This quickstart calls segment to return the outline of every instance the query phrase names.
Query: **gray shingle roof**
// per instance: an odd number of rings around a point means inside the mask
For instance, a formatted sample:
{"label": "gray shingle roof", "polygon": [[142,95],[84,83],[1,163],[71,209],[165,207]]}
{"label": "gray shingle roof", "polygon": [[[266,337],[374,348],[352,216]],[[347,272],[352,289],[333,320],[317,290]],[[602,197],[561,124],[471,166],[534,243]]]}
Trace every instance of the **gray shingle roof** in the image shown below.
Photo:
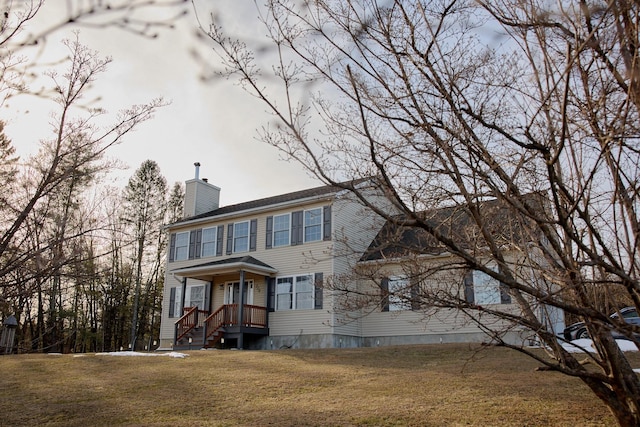
{"label": "gray shingle roof", "polygon": [[220,215],[234,213],[289,202],[336,193],[344,189],[355,185],[359,182],[366,180],[364,179],[344,182],[337,185],[326,185],[269,197],[240,203],[221,207],[217,209],[197,215],[185,218],[170,225],[178,225],[184,222],[205,218],[214,217]]}
{"label": "gray shingle roof", "polygon": [[[407,216],[399,216],[387,221],[362,256],[359,261],[372,261],[405,257],[409,255],[435,255],[448,252],[447,248],[439,242],[423,228],[416,226],[408,226],[402,225]],[[454,242],[462,249],[486,248],[487,244],[476,222],[471,216],[469,206],[461,205],[417,213],[423,221]],[[482,202],[478,205],[481,219],[486,230],[498,245],[508,245],[532,241],[534,230],[526,225],[531,223],[527,218],[518,212],[514,208],[496,200]],[[538,195],[528,195],[526,199],[532,201],[534,206],[539,207],[543,206],[544,200]]]}
{"label": "gray shingle roof", "polygon": [[260,267],[270,269],[274,269],[271,266],[251,256],[244,256],[242,257],[236,257],[219,260],[196,265],[174,270],[176,272],[183,270],[187,270],[196,268],[221,266],[240,263],[254,265]]}

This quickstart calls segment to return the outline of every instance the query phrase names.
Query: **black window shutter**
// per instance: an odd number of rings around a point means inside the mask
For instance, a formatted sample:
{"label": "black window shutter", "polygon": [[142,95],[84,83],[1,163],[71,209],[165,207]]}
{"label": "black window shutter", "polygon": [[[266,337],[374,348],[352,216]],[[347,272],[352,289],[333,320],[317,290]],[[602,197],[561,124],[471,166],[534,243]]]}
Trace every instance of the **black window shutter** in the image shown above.
{"label": "black window shutter", "polygon": [[256,251],[257,239],[257,219],[252,219],[250,222],[250,227],[249,246],[249,250],[252,251]]}
{"label": "black window shutter", "polygon": [[190,230],[189,242],[188,259],[194,259],[195,257],[196,237],[196,230],[192,230],[191,232]]}
{"label": "black window shutter", "polygon": [[465,301],[472,304],[475,302],[474,293],[473,275],[473,271],[470,271],[465,274],[464,281],[464,289]]}
{"label": "black window shutter", "polygon": [[418,278],[412,277],[410,279],[410,294],[411,300],[410,302],[412,310],[420,310],[420,302],[419,297],[420,291]]}
{"label": "black window shutter", "polygon": [[314,302],[314,309],[323,309],[323,293],[324,289],[323,282],[323,273],[321,272],[319,273],[315,273],[314,282],[315,289]]}
{"label": "black window shutter", "polygon": [[511,301],[511,296],[509,293],[509,288],[504,283],[500,282],[500,289],[501,303],[504,304],[509,304],[513,301]]}
{"label": "black window shutter", "polygon": [[380,283],[382,299],[381,302],[382,307],[381,307],[383,312],[388,312],[389,310],[389,278],[387,277],[383,277]]}
{"label": "black window shutter", "polygon": [[268,294],[267,307],[269,312],[271,312],[275,311],[275,293],[276,289],[275,282],[276,282],[275,278],[269,277],[267,277],[267,290]]}
{"label": "black window shutter", "polygon": [[224,227],[225,226],[221,225],[217,227],[217,233],[216,252],[216,256],[221,256],[223,252],[223,241]]}
{"label": "black window shutter", "polygon": [[171,318],[175,317],[175,305],[176,287],[171,287],[170,290],[169,314],[169,318]]}
{"label": "black window shutter", "polygon": [[331,240],[331,205],[328,205],[323,207],[323,240],[328,241],[326,240]]}
{"label": "black window shutter", "polygon": [[291,219],[292,217],[291,234],[291,245],[298,245],[303,243],[303,211],[295,211],[297,212],[292,212]]}
{"label": "black window shutter", "polygon": [[175,258],[175,251],[176,237],[176,233],[171,233],[170,238],[170,245],[169,258],[169,262],[173,262]]}
{"label": "black window shutter", "polygon": [[233,251],[233,223],[229,224],[228,223],[227,232],[227,243],[226,254],[228,255],[232,253]]}
{"label": "black window shutter", "polygon": [[273,228],[273,216],[268,216],[266,219],[266,233],[265,240],[266,242],[265,247],[266,249],[270,249],[272,248]]}
{"label": "black window shutter", "polygon": [[195,241],[195,258],[200,258],[201,256],[202,236],[202,229],[200,228],[195,231],[196,236]]}

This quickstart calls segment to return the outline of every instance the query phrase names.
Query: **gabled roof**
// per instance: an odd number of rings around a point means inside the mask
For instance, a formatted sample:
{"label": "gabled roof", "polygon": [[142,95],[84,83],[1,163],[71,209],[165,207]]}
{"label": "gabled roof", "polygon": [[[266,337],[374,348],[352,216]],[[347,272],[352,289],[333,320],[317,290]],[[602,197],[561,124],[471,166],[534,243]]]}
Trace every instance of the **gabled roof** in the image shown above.
{"label": "gabled roof", "polygon": [[260,274],[275,274],[277,270],[269,265],[251,256],[243,256],[223,259],[191,266],[171,270],[168,272],[178,276],[198,278],[198,276],[206,276],[224,274],[230,272],[235,272],[240,270],[244,270]]}
{"label": "gabled roof", "polygon": [[324,196],[329,196],[344,190],[345,187],[354,186],[361,182],[368,180],[368,178],[349,181],[335,185],[326,185],[265,198],[240,203],[226,206],[194,216],[188,217],[169,225],[170,226],[179,225],[183,223],[206,218],[235,213],[278,205],[291,202],[313,198],[318,198]]}
{"label": "gabled roof", "polygon": [[[407,216],[396,216],[386,222],[360,259],[360,262],[402,258],[411,255],[435,255],[447,253],[448,249],[425,230],[417,226],[405,226]],[[440,233],[450,239],[463,249],[479,249],[486,248],[487,244],[477,224],[471,216],[468,204],[417,213],[421,220],[433,227]],[[500,246],[509,245],[530,241],[532,237],[527,226],[528,220],[513,208],[496,200],[491,200],[478,203],[480,215],[486,229]],[[541,198],[537,196],[528,196],[537,206],[541,206]]]}
{"label": "gabled roof", "polygon": [[189,217],[172,224],[175,225],[194,220],[239,212],[276,205],[288,202],[326,195],[340,191],[338,186],[323,186],[284,194],[255,200],[221,207],[217,209],[197,215]]}

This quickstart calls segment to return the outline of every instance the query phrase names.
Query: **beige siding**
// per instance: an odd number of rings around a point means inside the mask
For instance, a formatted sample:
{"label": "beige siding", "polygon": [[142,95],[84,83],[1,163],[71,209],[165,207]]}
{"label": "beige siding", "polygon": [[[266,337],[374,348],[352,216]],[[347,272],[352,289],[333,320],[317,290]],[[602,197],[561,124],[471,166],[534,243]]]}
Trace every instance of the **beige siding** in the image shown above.
{"label": "beige siding", "polygon": [[219,201],[220,189],[210,184],[204,182],[200,180],[196,188],[197,196],[196,194],[195,213],[197,215],[203,213],[208,212],[219,207]]}
{"label": "beige siding", "polygon": [[170,289],[171,287],[178,286],[181,282],[172,276],[168,274],[165,278],[163,293],[160,334],[160,341],[167,340],[172,341],[174,336],[174,326],[176,318],[169,319]]}
{"label": "beige siding", "polygon": [[[333,206],[333,230],[335,242],[333,264],[334,273],[339,280],[356,281],[353,271],[359,259],[375,237],[383,223],[383,219],[362,206],[351,193],[346,193],[341,197],[337,198]],[[343,335],[362,336],[360,316],[358,313],[348,313],[336,309],[332,318],[332,323],[335,327],[335,333]],[[336,301],[335,307],[340,307],[340,301]]]}
{"label": "beige siding", "polygon": [[220,188],[198,179],[193,179],[186,182],[185,189],[184,216],[188,217],[208,212],[219,207],[219,202]]}
{"label": "beige siding", "polygon": [[324,310],[304,310],[278,311],[271,313],[269,320],[270,335],[275,336],[279,336],[319,334],[331,333],[332,329],[330,326],[330,313]]}
{"label": "beige siding", "polygon": [[[426,312],[409,310],[383,312],[379,307],[372,310],[363,310],[368,313],[362,320],[362,337],[404,336],[424,334],[456,334],[479,333],[480,329],[461,312],[454,309],[431,309]],[[419,268],[423,271],[433,271],[429,278],[422,281],[421,286],[426,286],[431,290],[440,289],[452,294],[459,294],[464,299],[463,275],[465,270],[439,270],[443,267],[450,266],[457,260],[453,256],[429,257],[420,258],[412,264],[388,263],[380,268],[377,272],[380,277],[405,276],[405,268],[410,265],[414,268]],[[495,328],[500,328],[507,325],[502,321],[485,315],[482,322]],[[517,306],[513,304],[496,304],[495,308],[505,312],[517,313]],[[361,289],[376,289],[377,285],[367,281],[362,281],[359,285]]]}
{"label": "beige siding", "polygon": [[[330,201],[322,201],[301,207],[276,210],[230,218],[223,221],[213,221],[191,226],[176,227],[170,232],[178,232],[207,227],[224,225],[223,255],[168,263],[166,284],[163,300],[163,309],[161,329],[161,338],[172,340],[174,319],[168,319],[169,303],[169,288],[180,283],[171,273],[172,270],[248,255],[253,257],[278,270],[276,276],[284,276],[321,273],[326,277],[333,274],[332,242],[322,241],[307,243],[301,245],[280,247],[266,249],[266,220],[267,216],[293,212],[302,209],[310,209],[327,205]],[[277,335],[298,334],[301,328],[305,334],[330,332],[327,310],[331,307],[331,297],[325,292],[323,299],[323,310],[300,310],[270,313],[270,333]],[[237,253],[226,255],[227,226],[232,223],[244,221],[257,219],[256,251]],[[213,307],[219,307],[224,301],[224,289],[219,289],[222,283],[239,280],[239,275],[213,276]],[[246,274],[245,279],[253,279],[256,286],[254,293],[254,304],[266,306],[268,297],[265,277]]]}
{"label": "beige siding", "polygon": [[195,215],[196,195],[196,180],[190,180],[186,182],[185,187],[184,211],[183,213],[185,218]]}
{"label": "beige siding", "polygon": [[425,317],[422,313],[410,311],[375,312],[368,315],[364,322],[363,320],[362,337],[388,336],[405,336],[425,334],[477,333],[479,329],[460,314],[453,310],[441,310],[436,315]]}

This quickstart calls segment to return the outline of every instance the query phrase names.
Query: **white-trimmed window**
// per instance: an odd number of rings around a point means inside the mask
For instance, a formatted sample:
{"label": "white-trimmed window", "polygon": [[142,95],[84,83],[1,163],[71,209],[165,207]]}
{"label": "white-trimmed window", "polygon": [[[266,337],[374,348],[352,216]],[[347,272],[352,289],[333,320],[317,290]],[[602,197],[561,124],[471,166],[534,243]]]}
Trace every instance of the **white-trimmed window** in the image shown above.
{"label": "white-trimmed window", "polygon": [[388,286],[389,298],[389,311],[411,310],[411,305],[410,284],[409,279],[405,276],[393,276],[389,278]]}
{"label": "white-trimmed window", "polygon": [[276,310],[297,310],[314,309],[314,299],[315,287],[313,274],[304,275],[276,278]]}
{"label": "white-trimmed window", "polygon": [[182,285],[179,286],[171,287],[169,292],[170,292],[169,314],[169,318],[178,318],[182,316]]}
{"label": "white-trimmed window", "polygon": [[185,302],[185,307],[192,307],[197,306],[201,310],[205,310],[205,285],[191,285],[186,287]]}
{"label": "white-trimmed window", "polygon": [[309,242],[322,240],[322,208],[313,209],[304,211],[304,241]]}
{"label": "white-trimmed window", "polygon": [[249,225],[249,221],[234,223],[233,236],[233,253],[243,252],[247,252],[249,249],[249,233],[250,229]]}
{"label": "white-trimmed window", "polygon": [[511,298],[505,285],[498,280],[479,270],[473,270],[468,272],[464,279],[465,291],[465,298],[467,302],[479,305],[496,304],[507,304],[511,303]]}
{"label": "white-trimmed window", "polygon": [[217,227],[211,227],[209,228],[203,228],[202,231],[201,254],[201,257],[216,256],[217,238]]}
{"label": "white-trimmed window", "polygon": [[175,243],[175,253],[174,260],[176,261],[187,260],[189,253],[189,238],[190,232],[181,232],[176,234]]}
{"label": "white-trimmed window", "polygon": [[291,214],[285,214],[279,215],[273,217],[273,247],[288,246],[290,243],[290,239],[291,231],[290,233]]}

